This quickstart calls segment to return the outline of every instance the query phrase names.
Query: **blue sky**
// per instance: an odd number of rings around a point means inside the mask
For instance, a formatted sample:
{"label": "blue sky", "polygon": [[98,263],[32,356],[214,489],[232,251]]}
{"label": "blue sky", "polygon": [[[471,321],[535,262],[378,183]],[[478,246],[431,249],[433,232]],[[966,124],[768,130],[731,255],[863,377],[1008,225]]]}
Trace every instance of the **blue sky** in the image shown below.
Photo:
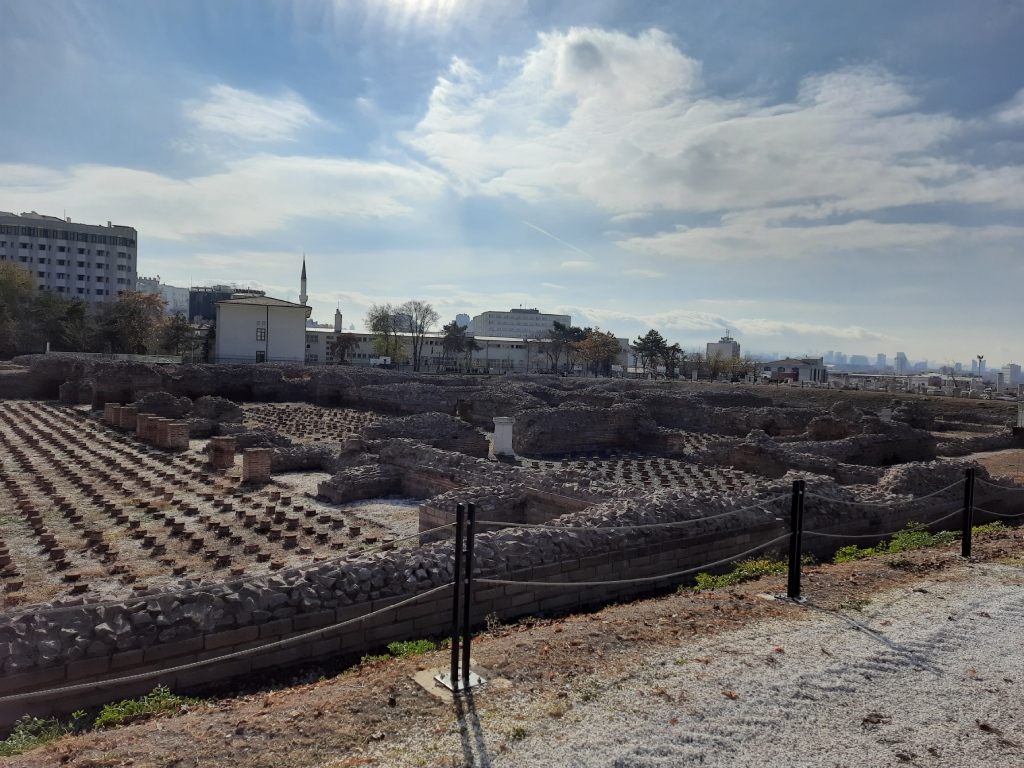
{"label": "blue sky", "polygon": [[302,252],[307,254],[314,317],[328,322],[336,306],[358,327],[370,302],[430,300],[447,321],[459,313],[531,305],[634,338],[652,326],[687,348],[715,340],[729,327],[747,352],[907,353],[911,359],[1021,361],[1024,271],[1024,3],[992,1],[821,2],[697,0],[556,2],[445,0],[222,1],[0,0],[0,210],[66,214],[78,221],[124,223],[139,229],[139,271],[178,285],[230,282],[260,285],[279,298],[296,298]]}

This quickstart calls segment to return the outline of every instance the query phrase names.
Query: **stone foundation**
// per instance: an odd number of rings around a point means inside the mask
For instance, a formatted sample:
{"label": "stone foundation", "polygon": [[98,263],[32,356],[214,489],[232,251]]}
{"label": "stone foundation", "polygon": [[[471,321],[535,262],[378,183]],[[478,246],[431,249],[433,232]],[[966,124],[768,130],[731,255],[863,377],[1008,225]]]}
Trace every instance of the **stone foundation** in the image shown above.
{"label": "stone foundation", "polygon": [[228,469],[234,466],[235,456],[237,448],[237,444],[235,438],[231,437],[212,437],[209,442],[206,449],[209,456],[211,466],[217,469]]}

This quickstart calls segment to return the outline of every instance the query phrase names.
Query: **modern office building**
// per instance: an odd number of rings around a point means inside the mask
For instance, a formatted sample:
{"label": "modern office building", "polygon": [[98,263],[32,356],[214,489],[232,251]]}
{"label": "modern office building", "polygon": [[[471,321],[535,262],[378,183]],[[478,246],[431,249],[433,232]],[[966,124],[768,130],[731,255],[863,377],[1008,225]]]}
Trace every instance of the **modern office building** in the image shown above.
{"label": "modern office building", "polygon": [[472,321],[473,335],[521,339],[532,339],[541,338],[553,327],[554,321],[571,326],[571,317],[567,315],[545,314],[535,309],[512,309],[507,312],[488,311],[474,317]]}
{"label": "modern office building", "polygon": [[77,298],[92,304],[114,301],[119,292],[137,290],[137,231],[133,228],[107,222],[106,226],[75,223],[70,219],[43,215],[33,212],[19,214],[0,212],[0,261],[11,261],[31,272],[38,290],[55,292],[65,298]]}
{"label": "modern office building", "polygon": [[706,344],[706,355],[708,359],[712,359],[716,358],[724,360],[730,360],[740,357],[740,344],[732,338],[727,330],[725,335],[717,342]]}
{"label": "modern office building", "polygon": [[225,285],[216,285],[205,287],[194,287],[189,290],[188,313],[187,317],[190,322],[197,323],[212,323],[217,320],[216,307],[217,302],[225,301],[235,297],[247,296],[252,297],[260,297],[265,296],[265,292],[260,290],[237,288]]}

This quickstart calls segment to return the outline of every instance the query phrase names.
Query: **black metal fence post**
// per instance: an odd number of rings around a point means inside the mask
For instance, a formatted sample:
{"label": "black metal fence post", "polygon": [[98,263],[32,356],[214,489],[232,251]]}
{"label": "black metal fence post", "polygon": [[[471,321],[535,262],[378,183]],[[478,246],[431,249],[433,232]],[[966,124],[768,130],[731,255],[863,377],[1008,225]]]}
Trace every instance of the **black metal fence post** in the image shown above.
{"label": "black metal fence post", "polygon": [[470,686],[470,659],[472,635],[471,628],[472,583],[473,575],[473,555],[475,532],[475,503],[469,502],[468,509],[465,566],[465,587],[463,597],[463,609],[462,686],[464,690],[468,690]]}
{"label": "black metal fence post", "polygon": [[463,502],[456,505],[455,543],[453,580],[453,597],[452,620],[450,678],[453,692],[457,690],[458,682],[459,644],[460,633],[459,624],[459,608],[460,590],[462,579],[462,555],[464,522],[466,506]]}
{"label": "black metal fence post", "polygon": [[789,552],[787,598],[795,600],[800,597],[801,562],[802,536],[805,490],[805,481],[801,479],[793,481],[790,525],[791,529]]}
{"label": "black metal fence post", "polygon": [[973,521],[973,503],[975,483],[975,470],[973,467],[966,470],[963,511],[962,532],[962,556],[966,558],[971,556],[972,535]]}

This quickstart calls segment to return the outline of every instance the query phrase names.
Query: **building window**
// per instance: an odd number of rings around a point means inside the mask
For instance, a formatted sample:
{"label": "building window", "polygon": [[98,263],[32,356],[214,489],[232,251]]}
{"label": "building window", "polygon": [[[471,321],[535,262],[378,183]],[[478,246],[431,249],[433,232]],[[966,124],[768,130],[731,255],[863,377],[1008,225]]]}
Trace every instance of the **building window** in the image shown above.
{"label": "building window", "polygon": [[77,288],[77,293],[79,294],[83,294],[84,292],[84,288],[80,287]]}
{"label": "building window", "polygon": [[66,247],[64,246],[58,246],[58,252],[62,253],[66,251]]}
{"label": "building window", "polygon": [[267,336],[267,328],[256,328],[256,341],[265,341]]}
{"label": "building window", "polygon": [[266,361],[266,351],[256,351],[256,363],[262,363]]}

